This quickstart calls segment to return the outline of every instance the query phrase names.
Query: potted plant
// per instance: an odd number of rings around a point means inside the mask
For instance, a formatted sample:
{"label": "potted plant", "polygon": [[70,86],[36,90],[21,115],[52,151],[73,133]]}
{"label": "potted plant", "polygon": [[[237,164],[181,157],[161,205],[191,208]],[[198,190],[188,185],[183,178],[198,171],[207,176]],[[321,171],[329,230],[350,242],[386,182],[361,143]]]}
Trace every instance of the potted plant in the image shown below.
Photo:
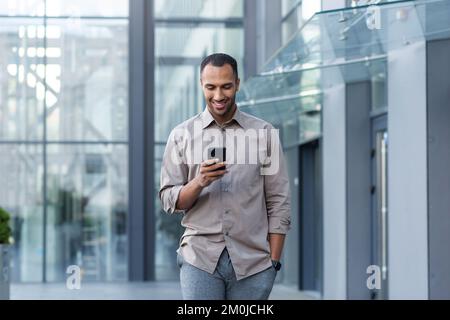
{"label": "potted plant", "polygon": [[11,234],[11,230],[9,224],[10,217],[9,213],[0,207],[0,300],[8,300],[10,295],[9,267],[9,263],[8,250],[10,242]]}

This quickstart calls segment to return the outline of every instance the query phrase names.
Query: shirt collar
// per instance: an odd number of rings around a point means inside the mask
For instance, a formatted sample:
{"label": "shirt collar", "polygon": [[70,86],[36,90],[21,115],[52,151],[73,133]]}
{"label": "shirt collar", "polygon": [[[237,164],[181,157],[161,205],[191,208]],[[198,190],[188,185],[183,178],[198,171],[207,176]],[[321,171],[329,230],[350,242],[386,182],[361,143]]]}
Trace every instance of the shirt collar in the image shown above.
{"label": "shirt collar", "polygon": [[[204,129],[209,126],[212,122],[215,122],[215,120],[209,111],[208,107],[205,107],[205,108],[201,115],[202,124],[202,128]],[[227,124],[231,123],[233,120],[237,122],[239,126],[241,126],[244,130],[245,128],[245,121],[244,117],[242,113],[237,106],[234,114],[231,120],[228,121]]]}

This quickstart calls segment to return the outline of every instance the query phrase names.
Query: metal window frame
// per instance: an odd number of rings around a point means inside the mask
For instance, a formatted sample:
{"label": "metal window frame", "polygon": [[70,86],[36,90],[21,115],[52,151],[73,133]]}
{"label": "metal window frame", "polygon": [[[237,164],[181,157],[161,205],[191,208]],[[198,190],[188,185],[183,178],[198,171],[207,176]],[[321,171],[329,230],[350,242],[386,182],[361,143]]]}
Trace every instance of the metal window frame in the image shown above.
{"label": "metal window frame", "polygon": [[244,3],[244,26],[243,24],[244,32],[244,63],[243,67],[244,73],[244,79],[246,80],[251,77],[258,73],[258,68],[257,61],[256,57],[258,56],[257,35],[257,14],[258,10],[257,9],[258,5],[262,5],[261,2],[263,1],[255,0],[245,0]]}
{"label": "metal window frame", "polygon": [[[47,191],[47,143],[46,145],[47,137],[47,94],[45,94],[43,101],[43,147],[43,213],[43,259],[42,280],[45,284],[47,281],[47,222],[48,212],[47,208],[48,204]],[[47,49],[47,17],[48,16],[44,15],[43,20],[44,32],[43,45],[45,52]],[[45,54],[43,64],[44,62],[44,92],[46,93],[48,88],[47,79],[47,54]],[[44,12],[47,12],[47,1],[44,1]]]}
{"label": "metal window frame", "polygon": [[154,280],[155,276],[154,256],[155,252],[154,181],[154,104],[153,100],[154,94],[154,33],[153,0],[131,0],[129,4],[129,191],[127,232],[128,236],[128,281],[143,281]]}
{"label": "metal window frame", "polygon": [[227,28],[241,28],[244,23],[244,18],[194,18],[196,17],[190,18],[174,17],[172,18],[154,18],[154,22],[157,27],[172,27],[176,28],[183,27],[198,27],[199,25],[204,26],[213,26],[222,25]]}
{"label": "metal window frame", "polygon": [[302,5],[303,1],[304,0],[299,0],[285,13],[287,14],[282,15],[281,23],[282,22],[283,23],[290,18],[290,16],[296,12],[298,8]]}

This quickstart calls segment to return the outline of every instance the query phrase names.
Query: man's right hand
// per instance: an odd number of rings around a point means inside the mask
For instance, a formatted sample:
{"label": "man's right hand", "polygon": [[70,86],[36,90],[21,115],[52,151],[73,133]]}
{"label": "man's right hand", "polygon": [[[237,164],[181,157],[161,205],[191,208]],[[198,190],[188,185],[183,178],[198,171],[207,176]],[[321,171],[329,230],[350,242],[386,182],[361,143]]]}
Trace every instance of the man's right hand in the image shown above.
{"label": "man's right hand", "polygon": [[[226,162],[219,162],[218,163],[219,159],[210,159],[201,163],[200,172],[195,178],[198,184],[203,188],[209,186],[212,182],[221,178],[224,174],[228,172],[226,169]],[[224,169],[218,170],[217,169],[221,168],[224,167]]]}
{"label": "man's right hand", "polygon": [[211,159],[203,162],[200,168],[200,173],[193,179],[188,183],[182,187],[178,198],[176,204],[176,208],[180,210],[187,210],[191,208],[194,204],[197,199],[203,188],[208,186],[214,181],[220,179],[228,170],[221,170],[213,171],[219,168],[226,166],[226,162],[222,162],[218,163],[219,159]]}

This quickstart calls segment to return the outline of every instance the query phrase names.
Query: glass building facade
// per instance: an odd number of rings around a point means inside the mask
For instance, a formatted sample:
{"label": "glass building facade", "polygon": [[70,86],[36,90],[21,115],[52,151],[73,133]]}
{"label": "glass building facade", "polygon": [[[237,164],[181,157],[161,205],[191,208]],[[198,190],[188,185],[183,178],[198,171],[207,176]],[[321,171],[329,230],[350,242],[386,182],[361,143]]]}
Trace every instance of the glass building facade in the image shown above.
{"label": "glass building facade", "polygon": [[70,265],[79,265],[86,280],[106,281],[127,280],[127,242],[126,225],[128,196],[128,0],[100,1],[23,0],[19,1],[2,1],[0,5],[0,69],[0,175],[4,182],[0,187],[0,205],[11,212],[14,242],[12,253],[12,281],[30,282],[61,281],[66,280],[66,268]]}

